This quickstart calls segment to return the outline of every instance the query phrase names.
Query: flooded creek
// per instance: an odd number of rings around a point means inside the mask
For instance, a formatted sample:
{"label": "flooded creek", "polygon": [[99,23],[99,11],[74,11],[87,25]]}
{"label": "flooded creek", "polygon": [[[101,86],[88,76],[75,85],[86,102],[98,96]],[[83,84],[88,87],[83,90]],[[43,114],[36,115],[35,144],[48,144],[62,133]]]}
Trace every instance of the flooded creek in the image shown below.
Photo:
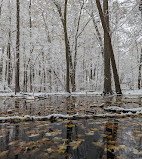
{"label": "flooded creek", "polygon": [[[132,117],[121,118],[115,117],[111,118],[107,117],[106,118],[86,119],[71,120],[63,119],[58,119],[55,121],[42,121],[10,123],[8,122],[4,123],[0,123],[0,158],[5,159],[76,159],[142,159],[142,120],[141,116],[130,118]],[[112,97],[106,98],[99,96],[77,96],[71,97],[55,96],[49,97],[45,100],[37,100],[29,101],[24,99],[10,98],[1,98],[0,110],[1,114],[0,116],[12,116],[17,115],[22,116],[27,115],[42,116],[51,114],[56,113],[65,114],[63,115],[69,114],[70,115],[78,113],[82,115],[85,114],[94,114],[107,113],[99,105],[110,106],[120,106],[124,108],[136,108],[141,107],[141,97]]]}

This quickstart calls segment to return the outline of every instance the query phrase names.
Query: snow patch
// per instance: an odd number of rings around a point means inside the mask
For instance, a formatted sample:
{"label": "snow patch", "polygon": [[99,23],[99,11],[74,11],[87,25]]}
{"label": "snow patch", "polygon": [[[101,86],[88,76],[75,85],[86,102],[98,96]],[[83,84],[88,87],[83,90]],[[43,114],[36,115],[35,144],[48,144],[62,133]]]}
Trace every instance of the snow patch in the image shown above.
{"label": "snow patch", "polygon": [[115,106],[111,106],[103,109],[106,110],[110,111],[108,110],[113,111],[117,111],[130,112],[136,112],[134,113],[138,112],[142,112],[142,107],[138,108],[126,109],[119,107]]}

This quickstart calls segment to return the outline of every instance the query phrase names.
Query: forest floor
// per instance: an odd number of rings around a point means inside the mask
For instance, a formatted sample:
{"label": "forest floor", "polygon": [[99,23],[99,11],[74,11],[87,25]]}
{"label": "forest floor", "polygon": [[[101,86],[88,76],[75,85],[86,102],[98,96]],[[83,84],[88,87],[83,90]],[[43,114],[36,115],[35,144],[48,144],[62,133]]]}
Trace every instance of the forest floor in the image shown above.
{"label": "forest floor", "polygon": [[44,93],[40,94],[19,94],[16,98],[13,94],[10,98],[10,95],[0,97],[0,158],[13,159],[17,158],[24,159],[33,159],[46,158],[53,159],[57,158],[62,159],[68,158],[73,159],[94,159],[94,157],[97,159],[101,158],[104,159],[111,158],[122,159],[138,159],[142,158],[142,94],[137,91],[125,92],[124,96],[114,96],[102,97],[99,93],[87,92],[89,94],[83,93],[70,94],[62,93],[45,95]]}

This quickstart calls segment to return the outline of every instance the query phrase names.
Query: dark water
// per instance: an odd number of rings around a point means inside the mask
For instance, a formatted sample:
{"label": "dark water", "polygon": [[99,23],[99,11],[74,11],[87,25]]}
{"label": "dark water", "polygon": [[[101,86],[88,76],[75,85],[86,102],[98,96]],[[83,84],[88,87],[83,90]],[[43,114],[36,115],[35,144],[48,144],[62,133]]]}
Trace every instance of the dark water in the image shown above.
{"label": "dark water", "polygon": [[[59,120],[55,122],[45,121],[28,122],[12,123],[0,123],[0,158],[5,159],[142,159],[142,117],[132,118],[128,117],[126,118],[115,118],[79,120]],[[69,97],[62,97],[54,96],[42,101],[29,101],[21,99],[17,99],[7,98],[5,101],[2,97],[1,102],[1,116],[7,115],[9,109],[14,110],[8,115],[46,115],[54,113],[70,114],[74,114],[78,112],[82,114],[92,114],[103,113],[103,109],[101,108],[94,107],[94,105],[100,105],[102,102],[106,105],[114,105],[121,106],[126,108],[141,107],[141,97],[135,97],[131,98],[127,97],[115,97],[107,98],[91,96]]]}
{"label": "dark water", "polygon": [[44,122],[27,122],[15,124],[11,124],[7,123],[3,124],[0,124],[0,157],[8,159],[38,159],[42,158],[57,159],[101,159],[109,158],[114,159],[114,158],[118,159],[122,158],[123,159],[142,159],[142,119],[136,118],[133,119],[129,118],[125,119],[99,119],[95,120],[91,119],[88,120],[70,121],[69,120],[59,121],[52,123],[48,121]]}

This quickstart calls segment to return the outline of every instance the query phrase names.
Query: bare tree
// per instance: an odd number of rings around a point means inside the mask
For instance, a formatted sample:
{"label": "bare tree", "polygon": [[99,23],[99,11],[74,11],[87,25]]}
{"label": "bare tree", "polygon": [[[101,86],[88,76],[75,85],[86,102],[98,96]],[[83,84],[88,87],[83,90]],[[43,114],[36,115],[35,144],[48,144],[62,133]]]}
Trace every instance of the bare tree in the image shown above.
{"label": "bare tree", "polygon": [[64,31],[65,44],[66,58],[66,91],[69,92],[70,92],[70,65],[72,66],[71,56],[70,45],[68,36],[67,27],[67,10],[68,0],[65,0],[64,7],[64,16],[62,13],[61,7],[59,3],[55,1],[53,1],[55,5],[57,8],[59,15],[60,16]]}
{"label": "bare tree", "polygon": [[112,47],[111,38],[109,34],[109,31],[106,24],[104,16],[100,2],[100,0],[96,0],[97,7],[99,12],[100,17],[104,32],[106,33],[108,41],[108,48],[110,52],[111,61],[113,73],[114,76],[115,88],[117,94],[122,94],[122,92],[120,86],[119,78],[118,74],[115,60],[114,55],[113,49]]}

